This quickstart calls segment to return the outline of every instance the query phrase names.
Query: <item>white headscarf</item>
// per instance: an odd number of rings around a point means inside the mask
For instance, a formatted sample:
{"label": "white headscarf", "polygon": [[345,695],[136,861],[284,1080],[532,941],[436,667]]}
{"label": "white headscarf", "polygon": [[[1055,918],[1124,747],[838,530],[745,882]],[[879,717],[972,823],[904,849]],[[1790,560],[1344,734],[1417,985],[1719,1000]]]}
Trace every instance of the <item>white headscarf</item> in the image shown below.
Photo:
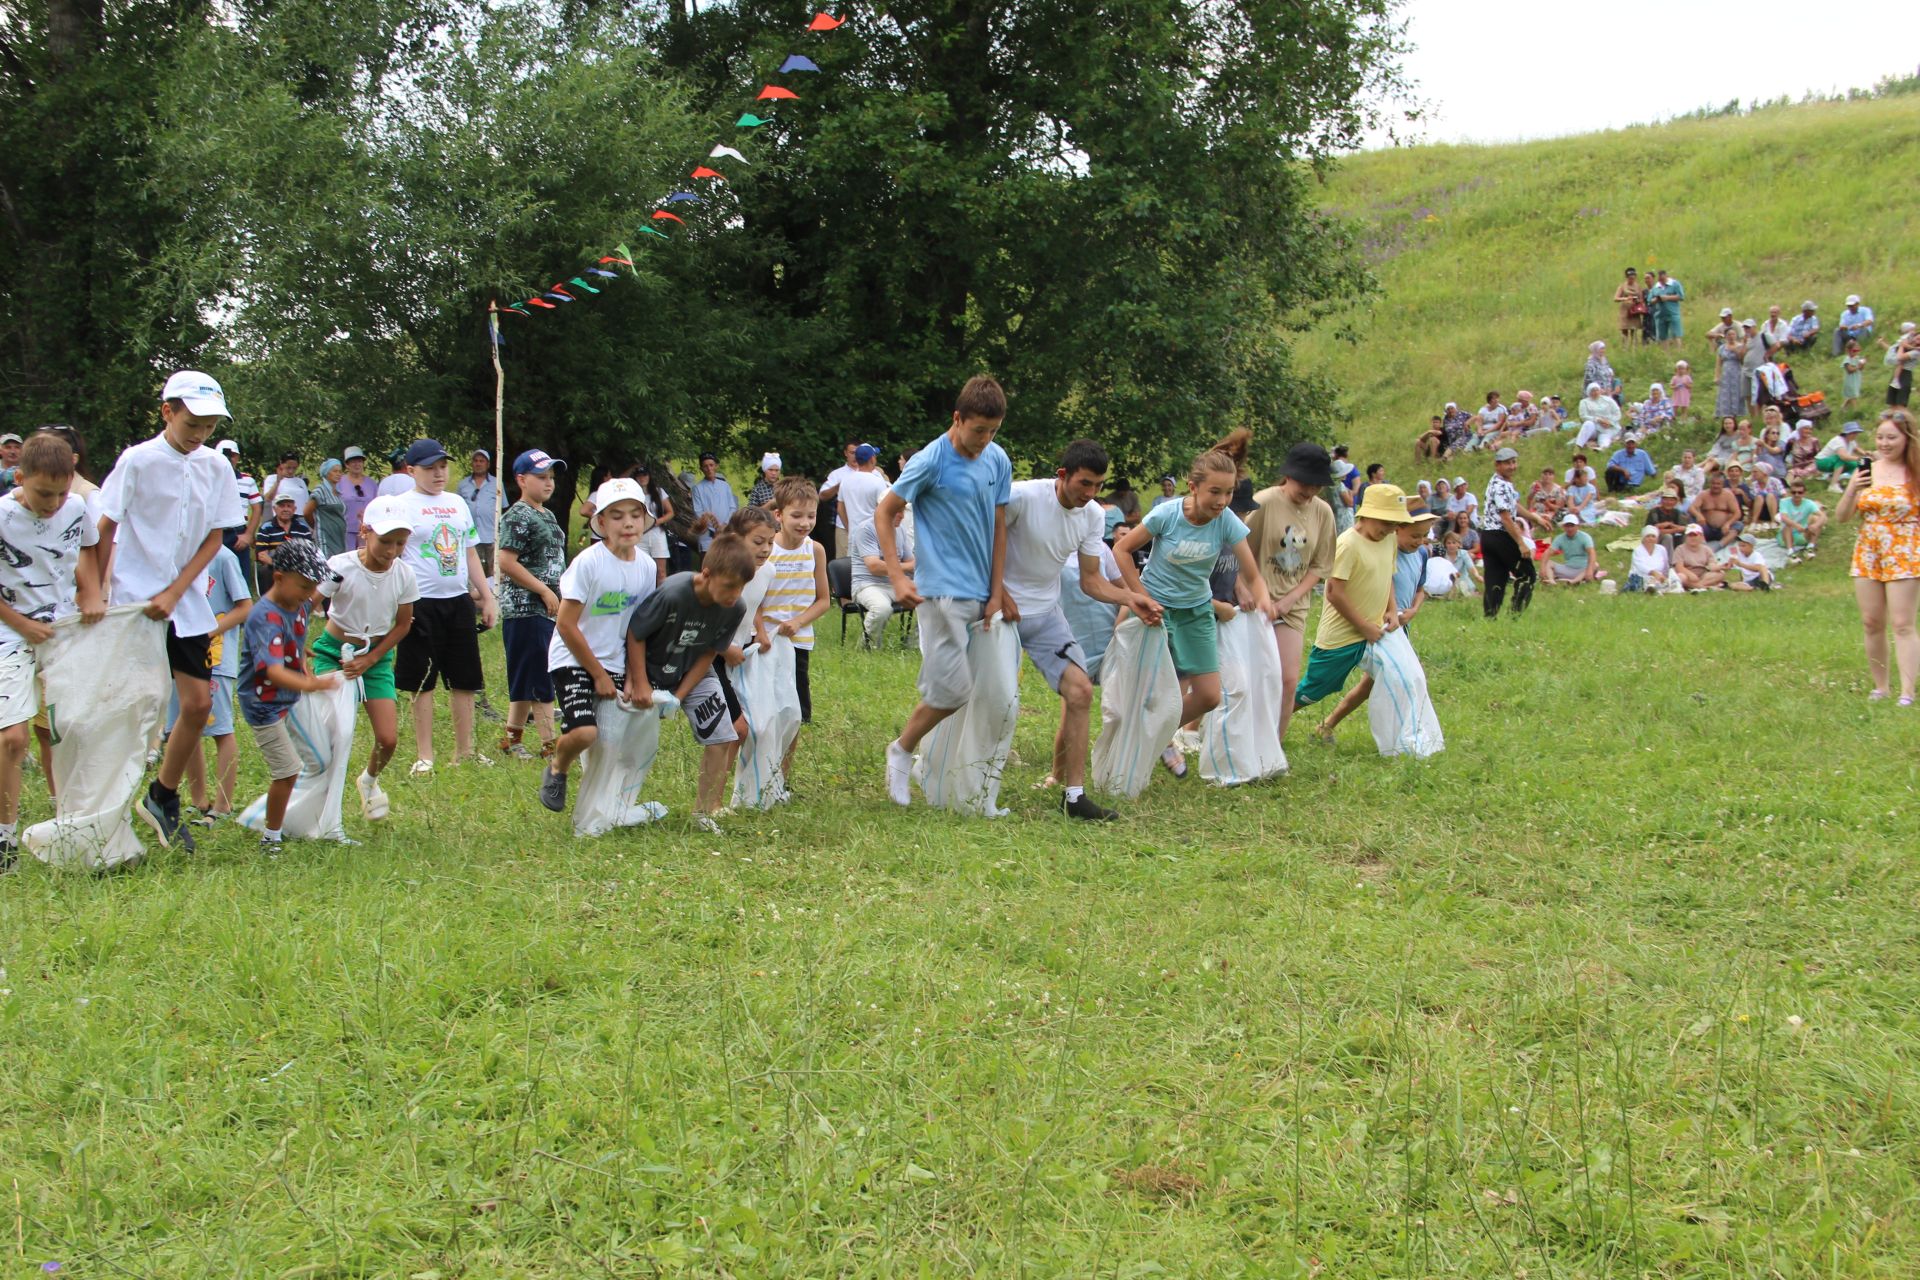
{"label": "white headscarf", "polygon": [[1604,350],[1606,346],[1605,342],[1596,340],[1589,345],[1590,353],[1597,354]]}
{"label": "white headscarf", "polygon": [[1599,383],[1589,383],[1586,389],[1586,393],[1588,397],[1593,397],[1600,393],[1602,389]]}

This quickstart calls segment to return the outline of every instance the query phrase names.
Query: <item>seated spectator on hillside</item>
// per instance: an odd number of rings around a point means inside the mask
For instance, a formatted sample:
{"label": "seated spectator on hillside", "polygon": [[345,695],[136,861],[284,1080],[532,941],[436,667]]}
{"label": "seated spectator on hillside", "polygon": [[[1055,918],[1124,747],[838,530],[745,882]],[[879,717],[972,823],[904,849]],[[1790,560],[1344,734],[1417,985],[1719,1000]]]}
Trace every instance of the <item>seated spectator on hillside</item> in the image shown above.
{"label": "seated spectator on hillside", "polygon": [[1845,309],[1838,318],[1834,332],[1832,344],[1832,354],[1837,357],[1841,355],[1848,341],[1857,341],[1863,345],[1873,337],[1875,316],[1872,309],[1862,303],[1859,295],[1848,295]]}
{"label": "seated spectator on hillside", "polygon": [[1469,553],[1477,552],[1480,545],[1480,535],[1472,516],[1465,510],[1453,514],[1451,535],[1459,538],[1463,550]]}
{"label": "seated spectator on hillside", "polygon": [[1661,542],[1658,529],[1649,524],[1644,528],[1639,542],[1632,554],[1626,588],[1629,593],[1657,593],[1666,587],[1670,571],[1670,551]]}
{"label": "seated spectator on hillside", "polygon": [[1526,506],[1551,520],[1557,520],[1566,501],[1565,489],[1557,482],[1552,466],[1542,469],[1540,477],[1530,488]]}
{"label": "seated spectator on hillside", "polygon": [[1500,401],[1498,391],[1488,391],[1486,395],[1485,403],[1475,415],[1473,429],[1474,437],[1473,448],[1495,448],[1504,431],[1508,410]]}
{"label": "seated spectator on hillside", "polygon": [[1863,429],[1858,422],[1849,422],[1819,450],[1815,459],[1816,471],[1831,478],[1830,491],[1841,491],[1845,482],[1870,456],[1857,447],[1857,438]]}
{"label": "seated spectator on hillside", "polygon": [[1660,545],[1671,552],[1684,533],[1685,527],[1689,522],[1685,511],[1680,504],[1680,490],[1674,486],[1664,488],[1656,505],[1648,511],[1644,527],[1657,535]]}
{"label": "seated spectator on hillside", "polygon": [[1465,476],[1456,476],[1452,484],[1452,495],[1447,501],[1446,512],[1449,516],[1464,513],[1470,517],[1477,511],[1477,499],[1469,488]]}
{"label": "seated spectator on hillside", "polygon": [[1807,419],[1800,419],[1787,447],[1787,466],[1786,471],[1788,479],[1809,479],[1818,474],[1819,470],[1816,462],[1821,445],[1814,423]]}
{"label": "seated spectator on hillside", "polygon": [[1564,474],[1565,484],[1570,485],[1575,483],[1579,472],[1584,470],[1591,473],[1592,469],[1588,456],[1583,452],[1577,452],[1572,459],[1572,464]]}
{"label": "seated spectator on hillside", "polygon": [[1825,526],[1827,518],[1818,502],[1808,497],[1808,483],[1803,479],[1795,479],[1788,484],[1789,496],[1780,503],[1778,515],[1780,545],[1788,551],[1790,562],[1796,563],[1803,558],[1810,559],[1815,556],[1820,534]]}
{"label": "seated spectator on hillside", "polygon": [[[868,517],[853,530],[848,545],[851,561],[851,585],[854,600],[864,608],[863,627],[863,645],[877,649],[883,641],[886,627],[896,606],[896,599],[877,538],[876,517]],[[902,569],[911,577],[915,569],[912,525],[904,521],[907,509],[904,505],[894,519],[895,539]]]}
{"label": "seated spectator on hillside", "polygon": [[1622,448],[1614,452],[1609,460],[1605,475],[1608,491],[1612,493],[1632,493],[1657,473],[1657,466],[1646,452],[1640,448],[1640,437],[1634,433],[1628,433],[1625,438]]}
{"label": "seated spectator on hillside", "polygon": [[1603,341],[1596,341],[1590,344],[1588,357],[1583,370],[1582,384],[1588,387],[1588,395],[1593,395],[1596,385],[1600,394],[1610,395],[1616,383],[1615,373],[1606,356],[1607,344]]}
{"label": "seated spectator on hillside", "polygon": [[1774,584],[1771,571],[1757,553],[1755,537],[1750,531],[1743,531],[1737,536],[1726,561],[1727,571],[1739,573],[1739,580],[1728,580],[1729,588],[1736,591],[1770,590]]}
{"label": "seated spectator on hillside", "polygon": [[1600,382],[1588,382],[1586,397],[1580,401],[1576,412],[1582,423],[1573,443],[1576,448],[1585,448],[1590,445],[1603,450],[1609,449],[1620,430],[1621,407],[1606,391]]}
{"label": "seated spectator on hillside", "polygon": [[1761,425],[1757,430],[1750,421],[1743,421],[1744,430],[1737,430],[1734,446],[1734,460],[1750,470],[1755,462],[1762,459],[1764,431],[1772,430],[1777,438],[1785,433],[1784,419],[1778,406],[1768,406],[1762,412]]}
{"label": "seated spectator on hillside", "polygon": [[1578,467],[1574,470],[1572,482],[1565,489],[1564,514],[1574,515],[1581,523],[1595,523],[1600,510],[1597,487],[1592,483],[1592,474],[1587,468]]}
{"label": "seated spectator on hillside", "polygon": [[1515,440],[1542,430],[1542,416],[1531,392],[1523,389],[1517,392],[1514,404],[1509,407],[1506,422],[1507,436]]}
{"label": "seated spectator on hillside", "polygon": [[1817,313],[1817,305],[1813,300],[1803,301],[1799,315],[1789,322],[1784,345],[1789,351],[1808,350],[1814,346],[1821,329],[1821,325]]}
{"label": "seated spectator on hillside", "polygon": [[1651,384],[1648,399],[1635,406],[1633,417],[1635,426],[1643,435],[1673,425],[1675,410],[1674,403],[1665,394],[1664,386],[1658,382]]}
{"label": "seated spectator on hillside", "polygon": [[1726,576],[1712,548],[1708,545],[1703,527],[1698,524],[1688,524],[1681,544],[1672,555],[1672,568],[1679,578],[1683,588],[1690,592],[1696,592],[1720,588],[1725,585]]}
{"label": "seated spectator on hillside", "polygon": [[1782,438],[1785,434],[1783,426],[1778,423],[1768,423],[1762,431],[1756,449],[1755,464],[1766,463],[1774,476],[1784,478],[1787,472],[1786,444]]}
{"label": "seated spectator on hillside", "polygon": [[1421,458],[1436,458],[1442,460],[1450,458],[1451,452],[1447,447],[1445,438],[1444,421],[1440,415],[1434,415],[1430,420],[1428,428],[1416,440],[1416,457]]}
{"label": "seated spectator on hillside", "polygon": [[1774,473],[1771,465],[1763,461],[1756,461],[1744,487],[1749,505],[1747,522],[1748,526],[1766,526],[1776,521],[1780,502],[1786,497],[1786,486]]}
{"label": "seated spectator on hillside", "polygon": [[1668,477],[1680,485],[1683,499],[1691,495],[1697,495],[1705,486],[1705,469],[1697,463],[1695,451],[1690,448],[1682,451],[1680,463],[1669,471]]}
{"label": "seated spectator on hillside", "polygon": [[1549,542],[1548,574],[1545,579],[1547,585],[1576,585],[1605,578],[1608,574],[1599,568],[1592,537],[1580,528],[1580,521],[1573,513],[1560,517],[1561,530]]}
{"label": "seated spectator on hillside", "polygon": [[1543,425],[1549,425],[1556,430],[1564,427],[1570,415],[1558,394],[1549,395],[1547,402],[1542,410]]}
{"label": "seated spectator on hillside", "polygon": [[1789,333],[1789,324],[1782,316],[1782,308],[1776,304],[1768,307],[1768,320],[1760,327],[1760,337],[1768,352],[1772,353],[1774,349],[1783,345]]}
{"label": "seated spectator on hillside", "polygon": [[1427,562],[1424,590],[1429,598],[1460,598],[1476,595],[1481,581],[1481,573],[1470,554],[1463,547],[1457,532],[1448,531],[1443,538],[1441,553],[1430,556]]}
{"label": "seated spectator on hillside", "polygon": [[1708,459],[1721,466],[1732,460],[1738,433],[1738,420],[1735,416],[1729,415],[1720,419],[1719,432],[1707,455]]}
{"label": "seated spectator on hillside", "polygon": [[1716,473],[1709,475],[1706,489],[1695,498],[1690,509],[1695,523],[1688,528],[1700,527],[1707,542],[1716,544],[1738,532],[1742,525],[1742,507],[1739,497],[1727,487],[1727,476]]}
{"label": "seated spectator on hillside", "polygon": [[1473,417],[1461,410],[1456,402],[1447,402],[1444,407],[1442,418],[1443,444],[1448,455],[1465,450],[1471,442]]}

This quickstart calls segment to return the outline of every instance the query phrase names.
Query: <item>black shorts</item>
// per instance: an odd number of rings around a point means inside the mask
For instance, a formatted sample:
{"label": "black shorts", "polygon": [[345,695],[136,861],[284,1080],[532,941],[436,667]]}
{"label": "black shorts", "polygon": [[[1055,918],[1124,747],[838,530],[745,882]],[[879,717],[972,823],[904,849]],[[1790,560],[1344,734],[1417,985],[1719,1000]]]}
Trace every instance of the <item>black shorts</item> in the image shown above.
{"label": "black shorts", "polygon": [[795,666],[796,690],[802,714],[801,723],[811,724],[810,664],[811,650],[796,648],[794,652]]}
{"label": "black shorts", "polygon": [[413,693],[430,692],[442,681],[450,690],[477,691],[484,687],[473,602],[464,594],[450,598],[420,598],[413,603],[412,627],[396,648],[395,688]]}
{"label": "black shorts", "polygon": [[[592,676],[582,667],[570,666],[556,669],[550,673],[561,731],[565,733],[583,727],[597,726],[597,697]],[[617,691],[623,686],[624,673],[608,672]]]}
{"label": "black shorts", "polygon": [[551,703],[554,699],[554,686],[548,667],[549,646],[556,626],[553,618],[543,615],[505,619],[501,624],[505,652],[508,695],[511,702]]}
{"label": "black shorts", "polygon": [[[182,637],[177,634],[173,625],[169,623],[166,640],[166,651],[170,669],[174,673],[207,682],[211,679],[211,633],[190,637]],[[230,637],[229,643],[238,643],[239,636]]]}
{"label": "black shorts", "polygon": [[724,658],[716,654],[712,669],[713,673],[717,679],[727,707],[729,718],[735,721],[739,721],[744,711],[732,684]]}

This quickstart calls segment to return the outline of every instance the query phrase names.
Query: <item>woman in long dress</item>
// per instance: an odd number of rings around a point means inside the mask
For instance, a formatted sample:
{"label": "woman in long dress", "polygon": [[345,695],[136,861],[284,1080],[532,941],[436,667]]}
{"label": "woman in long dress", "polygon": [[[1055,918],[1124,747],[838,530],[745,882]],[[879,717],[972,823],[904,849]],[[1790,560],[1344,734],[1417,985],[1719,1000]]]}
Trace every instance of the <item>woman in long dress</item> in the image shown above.
{"label": "woman in long dress", "polygon": [[1750,339],[1744,337],[1724,339],[1718,349],[1718,365],[1715,415],[1721,417],[1732,416],[1737,418],[1746,412],[1747,404],[1746,395],[1747,379],[1744,367],[1744,360]]}

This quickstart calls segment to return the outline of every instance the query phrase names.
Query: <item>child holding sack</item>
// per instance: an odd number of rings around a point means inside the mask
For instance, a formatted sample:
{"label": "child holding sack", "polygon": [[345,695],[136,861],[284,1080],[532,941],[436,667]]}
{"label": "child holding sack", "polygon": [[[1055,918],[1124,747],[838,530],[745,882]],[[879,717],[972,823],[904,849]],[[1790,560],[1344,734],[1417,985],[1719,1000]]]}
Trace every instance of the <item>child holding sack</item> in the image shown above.
{"label": "child holding sack", "polygon": [[[1326,602],[1296,697],[1296,708],[1303,708],[1341,690],[1365,654],[1366,646],[1401,624],[1392,595],[1398,548],[1395,528],[1412,523],[1402,489],[1384,482],[1369,487],[1352,527],[1336,540],[1334,562],[1327,586]],[[1331,729],[1324,725],[1315,732],[1324,741],[1330,741]]]}
{"label": "child holding sack", "polygon": [[317,547],[305,540],[289,540],[276,547],[272,568],[272,584],[254,604],[244,630],[248,667],[239,689],[240,706],[270,773],[261,849],[275,856],[282,845],[282,827],[294,785],[304,766],[285,721],[301,694],[338,688],[342,678],[337,674],[312,675],[303,669],[310,598],[330,572]]}

